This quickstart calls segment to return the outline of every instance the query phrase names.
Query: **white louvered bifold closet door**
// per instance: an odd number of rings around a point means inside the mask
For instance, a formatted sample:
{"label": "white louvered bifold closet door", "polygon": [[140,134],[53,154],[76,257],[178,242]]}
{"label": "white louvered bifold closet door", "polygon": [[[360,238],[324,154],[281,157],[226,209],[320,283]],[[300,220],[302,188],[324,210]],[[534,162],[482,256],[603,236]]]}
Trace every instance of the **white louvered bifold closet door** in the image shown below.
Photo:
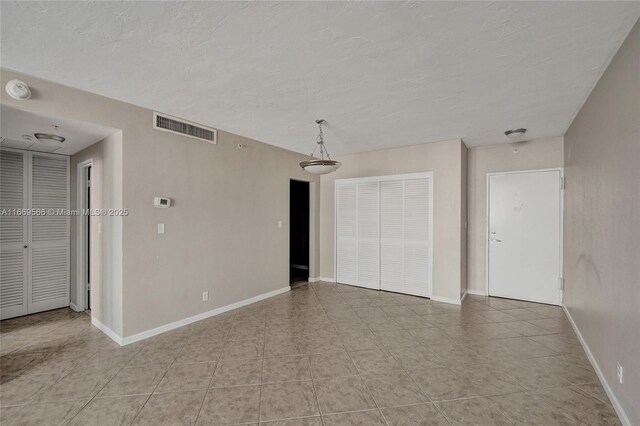
{"label": "white louvered bifold closet door", "polygon": [[384,181],[380,183],[380,233],[381,261],[380,273],[381,289],[393,291],[401,291],[404,281],[404,243],[403,239],[404,221],[404,182],[399,180],[394,181]]}
{"label": "white louvered bifold closet door", "polygon": [[14,215],[12,209],[27,209],[26,173],[27,167],[22,153],[0,150],[0,209],[3,213],[0,217],[0,320],[26,314],[27,310],[27,286],[28,272],[27,267],[28,251],[25,247],[28,241],[27,232],[27,215]]}
{"label": "white louvered bifold closet door", "polygon": [[[53,215],[52,214],[32,216],[30,249],[31,253],[31,277],[28,294],[29,313],[69,306],[69,216],[63,213]],[[68,184],[69,180],[69,168],[68,157],[54,156],[49,156],[33,153],[31,167],[31,203],[33,209],[58,210],[66,210],[69,206]]]}
{"label": "white louvered bifold closet door", "polygon": [[336,228],[336,282],[420,296],[430,297],[432,289],[432,207],[432,173],[413,174],[351,179],[336,182],[337,221]]}
{"label": "white louvered bifold closet door", "polygon": [[379,262],[380,258],[379,247],[379,182],[358,183],[357,188],[357,279],[357,285],[368,288],[376,289],[380,289],[379,271],[380,267]]}
{"label": "white louvered bifold closet door", "polygon": [[404,181],[404,271],[404,278],[402,288],[402,293],[424,296],[428,296],[431,288],[432,270],[432,259],[431,214],[432,208],[431,183],[430,179],[416,179]]}
{"label": "white louvered bifold closet door", "polygon": [[342,184],[336,186],[336,259],[337,281],[340,283],[356,285],[358,280],[357,221],[357,184]]}
{"label": "white louvered bifold closet door", "polygon": [[393,180],[381,182],[380,196],[381,222],[381,289],[408,294],[423,296],[429,296],[431,285],[431,201],[431,182],[429,178],[423,179]]}

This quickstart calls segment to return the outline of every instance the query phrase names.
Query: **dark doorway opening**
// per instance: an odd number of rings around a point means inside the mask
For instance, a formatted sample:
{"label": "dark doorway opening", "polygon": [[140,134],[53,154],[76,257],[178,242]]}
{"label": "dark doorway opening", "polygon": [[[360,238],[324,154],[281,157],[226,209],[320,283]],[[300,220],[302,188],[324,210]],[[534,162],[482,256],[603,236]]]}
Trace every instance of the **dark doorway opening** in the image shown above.
{"label": "dark doorway opening", "polygon": [[291,180],[290,185],[290,283],[307,282],[309,275],[309,239],[310,213],[309,182]]}
{"label": "dark doorway opening", "polygon": [[[90,216],[87,216],[86,219],[86,259],[85,259],[87,267],[86,268],[86,309],[89,310],[91,309],[91,283],[90,279],[91,273],[90,269],[91,267],[91,252],[90,254],[91,246],[91,237],[90,239],[91,231],[91,225]],[[87,191],[85,199],[86,199],[86,207],[88,211],[92,208],[91,201],[91,174],[92,168],[90,165],[87,169]]]}

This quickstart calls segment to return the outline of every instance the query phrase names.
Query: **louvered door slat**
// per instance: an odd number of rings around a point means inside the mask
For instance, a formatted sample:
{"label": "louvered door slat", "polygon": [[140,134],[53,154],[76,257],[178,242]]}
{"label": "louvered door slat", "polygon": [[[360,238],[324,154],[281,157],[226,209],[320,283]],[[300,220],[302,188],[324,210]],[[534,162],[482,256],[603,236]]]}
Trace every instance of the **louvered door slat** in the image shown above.
{"label": "louvered door slat", "polygon": [[369,288],[379,289],[379,189],[379,182],[366,182],[357,185],[357,218],[358,240],[358,285]]}
{"label": "louvered door slat", "polygon": [[32,271],[32,279],[31,300],[33,304],[48,303],[53,299],[66,298],[68,294],[69,284],[68,279],[67,252],[57,247],[53,248],[34,248],[33,252]]}
{"label": "louvered door slat", "polygon": [[13,209],[23,209],[27,207],[24,157],[23,153],[4,150],[0,150],[0,209],[5,210],[5,215],[0,215],[0,319],[27,314],[27,250],[23,247],[27,241],[27,216],[9,215]]}
{"label": "louvered door slat", "polygon": [[[4,150],[0,152],[0,208],[6,211],[14,209],[21,209],[26,207],[24,204],[24,165],[23,154]],[[0,218],[0,243],[22,243],[24,239],[24,221],[23,217],[14,215],[2,215]]]}
{"label": "louvered door slat", "polygon": [[380,183],[380,276],[381,288],[384,290],[399,291],[404,281],[404,274],[403,259],[404,255],[403,246],[403,181],[396,180],[394,181],[384,181]]}
{"label": "louvered door slat", "polygon": [[336,280],[341,283],[355,285],[357,282],[358,261],[357,248],[357,188],[355,184],[345,184],[336,186],[337,215],[336,244],[336,258],[337,262],[336,267],[337,273]]}
{"label": "louvered door slat", "polygon": [[[25,306],[25,311],[17,314],[26,313],[25,287],[24,258],[22,251],[3,251],[0,255],[0,278],[1,282],[0,301],[0,306],[3,310],[3,315],[5,309],[10,308],[14,308],[14,312]],[[14,315],[7,314],[3,319]]]}
{"label": "louvered door slat", "polygon": [[420,241],[429,241],[429,210],[430,204],[429,179],[417,179],[415,180],[409,180],[405,181],[405,232],[404,236],[405,240]]}
{"label": "louvered door slat", "polygon": [[[58,213],[54,215],[36,216],[32,217],[31,234],[31,278],[29,296],[29,313],[39,312],[44,310],[53,309],[69,305],[69,217]],[[59,210],[68,208],[68,177],[69,169],[68,158],[64,157],[33,154],[32,161],[31,204],[34,209]]]}
{"label": "louvered door slat", "polygon": [[428,295],[431,284],[431,200],[430,179],[414,179],[404,181],[404,278],[403,287],[405,293],[420,295]]}

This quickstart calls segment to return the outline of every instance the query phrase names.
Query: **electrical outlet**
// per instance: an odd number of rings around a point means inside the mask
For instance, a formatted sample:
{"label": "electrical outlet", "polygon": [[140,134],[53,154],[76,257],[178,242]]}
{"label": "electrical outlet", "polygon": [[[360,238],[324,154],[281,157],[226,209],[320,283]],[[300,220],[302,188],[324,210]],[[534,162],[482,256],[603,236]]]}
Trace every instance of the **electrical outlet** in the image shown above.
{"label": "electrical outlet", "polygon": [[209,295],[208,291],[206,291],[202,293],[202,300],[204,301],[208,301],[209,299]]}
{"label": "electrical outlet", "polygon": [[617,363],[617,375],[618,381],[621,385],[623,382],[623,368],[621,364],[619,363]]}

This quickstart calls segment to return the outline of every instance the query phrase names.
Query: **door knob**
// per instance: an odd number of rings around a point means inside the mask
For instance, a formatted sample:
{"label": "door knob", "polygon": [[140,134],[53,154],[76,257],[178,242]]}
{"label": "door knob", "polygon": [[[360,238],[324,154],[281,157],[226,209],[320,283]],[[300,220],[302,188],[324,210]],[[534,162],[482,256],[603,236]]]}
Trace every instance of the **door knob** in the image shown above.
{"label": "door knob", "polygon": [[28,248],[28,245],[24,245],[23,248],[26,248],[24,249]]}

